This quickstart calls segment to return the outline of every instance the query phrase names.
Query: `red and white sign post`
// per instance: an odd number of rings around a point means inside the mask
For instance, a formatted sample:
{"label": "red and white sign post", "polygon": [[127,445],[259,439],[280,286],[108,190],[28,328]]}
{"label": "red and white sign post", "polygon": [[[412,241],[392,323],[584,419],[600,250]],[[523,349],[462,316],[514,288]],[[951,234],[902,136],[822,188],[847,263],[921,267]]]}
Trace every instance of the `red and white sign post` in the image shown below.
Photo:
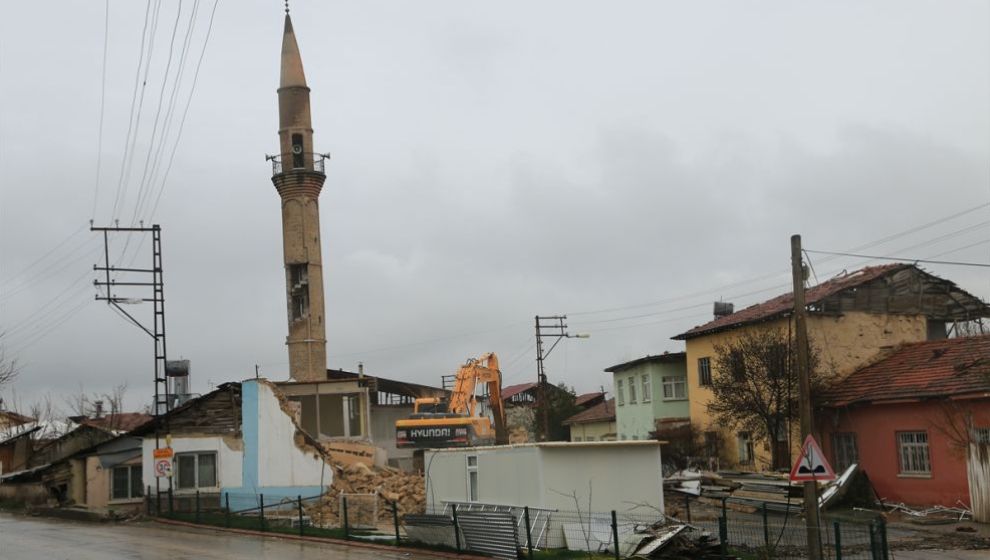
{"label": "red and white sign post", "polygon": [[156,478],[170,478],[173,472],[172,461],[174,454],[173,448],[168,447],[163,448],[158,448],[153,451],[154,465],[154,470]]}
{"label": "red and white sign post", "polygon": [[829,481],[836,479],[836,474],[825,457],[821,448],[813,436],[809,434],[803,444],[799,455],[790,472],[790,481],[795,482],[806,482]]}

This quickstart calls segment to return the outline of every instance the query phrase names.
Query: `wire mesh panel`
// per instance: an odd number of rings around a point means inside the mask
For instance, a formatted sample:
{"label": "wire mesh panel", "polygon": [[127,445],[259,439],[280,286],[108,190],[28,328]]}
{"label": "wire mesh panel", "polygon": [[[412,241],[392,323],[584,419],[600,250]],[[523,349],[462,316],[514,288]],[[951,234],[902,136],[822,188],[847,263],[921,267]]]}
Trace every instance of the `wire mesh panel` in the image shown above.
{"label": "wire mesh panel", "polygon": [[359,529],[375,529],[378,524],[378,494],[373,494],[341,493],[339,497],[341,505],[340,511],[344,510],[344,503],[346,499],[347,520],[349,527]]}

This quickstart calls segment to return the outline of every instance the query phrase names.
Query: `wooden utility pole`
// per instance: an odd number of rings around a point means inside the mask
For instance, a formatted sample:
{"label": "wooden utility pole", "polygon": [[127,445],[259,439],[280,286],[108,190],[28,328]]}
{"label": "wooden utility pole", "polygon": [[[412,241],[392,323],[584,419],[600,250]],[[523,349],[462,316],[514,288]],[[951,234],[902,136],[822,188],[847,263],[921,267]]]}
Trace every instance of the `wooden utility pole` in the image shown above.
{"label": "wooden utility pole", "polygon": [[[801,239],[800,235],[791,235],[791,262],[792,266],[796,355],[796,363],[799,382],[799,398],[801,437],[802,443],[813,431],[809,368],[809,348],[806,319],[806,309],[804,287],[805,276],[802,259]],[[819,528],[818,490],[816,481],[804,482],[804,509],[806,524],[808,555],[809,560],[821,560],[821,537]]]}

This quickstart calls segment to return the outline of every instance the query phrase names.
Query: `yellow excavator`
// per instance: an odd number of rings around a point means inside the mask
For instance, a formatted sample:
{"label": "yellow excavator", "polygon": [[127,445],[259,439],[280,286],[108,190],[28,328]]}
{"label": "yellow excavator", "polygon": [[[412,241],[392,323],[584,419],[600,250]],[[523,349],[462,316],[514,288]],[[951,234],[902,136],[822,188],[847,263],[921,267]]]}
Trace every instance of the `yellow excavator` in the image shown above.
{"label": "yellow excavator", "polygon": [[[428,449],[433,448],[466,447],[507,443],[508,439],[506,427],[505,413],[501,397],[501,373],[498,366],[498,359],[495,353],[487,353],[476,359],[470,359],[457,370],[450,398],[419,398],[415,400],[413,414],[396,422],[396,448]],[[492,418],[481,414],[478,390],[487,387],[487,396]]]}

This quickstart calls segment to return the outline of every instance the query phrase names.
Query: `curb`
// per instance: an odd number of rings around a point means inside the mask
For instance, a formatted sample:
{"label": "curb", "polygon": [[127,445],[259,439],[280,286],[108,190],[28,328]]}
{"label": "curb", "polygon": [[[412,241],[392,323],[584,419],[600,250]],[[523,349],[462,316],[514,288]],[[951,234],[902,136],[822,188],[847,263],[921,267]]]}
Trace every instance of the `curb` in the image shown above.
{"label": "curb", "polygon": [[263,532],[254,530],[219,527],[208,525],[201,525],[193,523],[168,519],[152,518],[152,522],[168,525],[187,527],[253,536],[274,538],[322,544],[329,544],[397,553],[409,553],[414,552],[418,554],[428,555],[440,558],[477,560],[491,560],[487,557],[430,550],[425,548],[397,547],[358,541],[295,535],[284,533]]}

